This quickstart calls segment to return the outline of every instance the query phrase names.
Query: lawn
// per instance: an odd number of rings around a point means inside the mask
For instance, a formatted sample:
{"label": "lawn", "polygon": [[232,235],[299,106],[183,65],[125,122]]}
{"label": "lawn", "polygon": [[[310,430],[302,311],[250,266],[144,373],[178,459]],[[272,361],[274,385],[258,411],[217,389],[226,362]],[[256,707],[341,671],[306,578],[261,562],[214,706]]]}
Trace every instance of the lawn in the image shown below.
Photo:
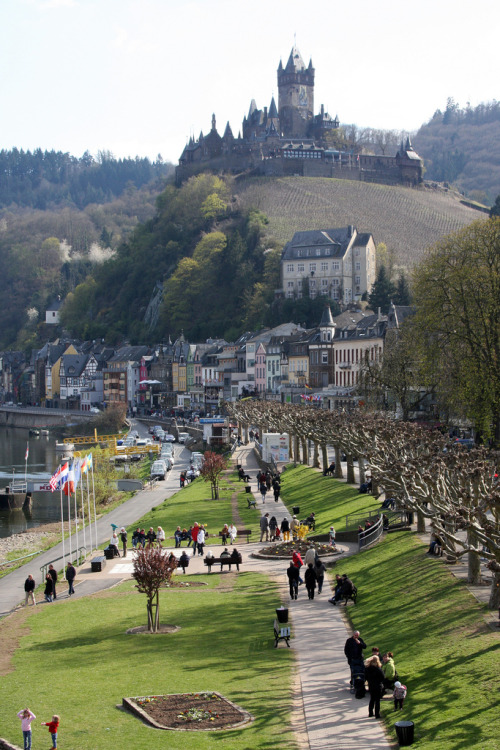
{"label": "lawn", "polygon": [[306,518],[313,511],[316,515],[316,533],[320,534],[327,533],[332,524],[337,532],[345,530],[345,516],[366,509],[380,506],[380,502],[369,495],[359,494],[357,488],[329,477],[324,477],[322,473],[305,466],[298,466],[287,470],[282,474],[282,490],[281,497],[292,516],[292,506],[300,506],[300,519]]}
{"label": "lawn", "polygon": [[409,690],[404,709],[396,718],[391,702],[382,701],[382,715],[391,726],[396,719],[409,719],[415,722],[415,747],[419,750],[463,750],[470,748],[485,750],[499,750],[500,718],[498,710],[498,696],[500,665],[500,646],[498,632],[491,632],[481,617],[483,606],[474,599],[462,582],[454,578],[441,560],[425,556],[426,548],[413,534],[399,533],[389,535],[375,547],[350,559],[346,568],[358,588],[358,604],[348,609],[354,628],[359,629],[370,653],[373,646],[378,646],[381,652],[393,651],[397,670]]}
{"label": "lawn", "polygon": [[[273,648],[272,621],[279,600],[276,588],[265,576],[243,572],[237,576],[197,576],[195,580],[209,580],[210,586],[199,589],[167,590],[161,594],[162,622],[181,625],[179,632],[168,635],[126,635],[126,629],[145,623],[145,597],[134,591],[130,582],[90,598],[62,601],[50,606],[41,606],[25,618],[29,633],[23,636],[13,658],[14,671],[2,676],[2,735],[19,744],[22,738],[17,712],[27,704],[38,717],[33,726],[35,748],[49,740],[46,727],[41,728],[37,722],[48,720],[54,712],[61,715],[60,747],[82,750],[106,750],[115,745],[141,750],[153,747],[183,750],[195,743],[197,750],[207,750],[218,747],[233,750],[284,748],[294,750],[296,746],[290,730],[292,651]],[[154,730],[117,707],[125,696],[206,691],[217,690],[255,716],[255,722],[245,729],[190,734]],[[6,628],[15,634],[17,614],[0,622],[5,644]]]}

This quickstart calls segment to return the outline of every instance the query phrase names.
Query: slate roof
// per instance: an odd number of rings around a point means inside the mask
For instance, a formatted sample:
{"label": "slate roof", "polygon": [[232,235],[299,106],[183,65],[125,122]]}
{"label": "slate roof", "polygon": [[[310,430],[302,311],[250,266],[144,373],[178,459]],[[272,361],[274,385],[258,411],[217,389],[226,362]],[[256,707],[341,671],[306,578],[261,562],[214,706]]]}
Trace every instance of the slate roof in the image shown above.
{"label": "slate roof", "polygon": [[[298,258],[329,257],[343,257],[353,238],[353,232],[357,231],[352,226],[323,230],[313,230],[298,232],[295,233],[292,239],[284,248],[282,254],[282,260],[289,260]],[[363,237],[370,237],[369,233]]]}
{"label": "slate roof", "polygon": [[77,355],[70,354],[62,355],[62,364],[64,368],[64,372],[67,377],[78,377],[81,375],[85,368],[89,359],[88,355],[75,354]]}

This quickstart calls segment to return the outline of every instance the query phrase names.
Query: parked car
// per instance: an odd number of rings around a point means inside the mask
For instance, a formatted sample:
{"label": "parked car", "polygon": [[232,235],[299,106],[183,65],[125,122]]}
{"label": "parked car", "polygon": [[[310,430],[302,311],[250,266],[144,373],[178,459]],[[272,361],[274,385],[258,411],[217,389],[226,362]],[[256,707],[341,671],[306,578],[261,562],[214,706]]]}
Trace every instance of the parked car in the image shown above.
{"label": "parked car", "polygon": [[172,443],[176,441],[176,439],[174,435],[166,433],[163,441],[166,442]]}
{"label": "parked car", "polygon": [[158,478],[156,479],[164,480],[168,471],[166,462],[160,458],[159,460],[154,461],[151,467],[150,474],[151,479]]}
{"label": "parked car", "polygon": [[190,434],[185,432],[179,432],[178,435],[178,441],[180,444],[184,444],[190,438]]}

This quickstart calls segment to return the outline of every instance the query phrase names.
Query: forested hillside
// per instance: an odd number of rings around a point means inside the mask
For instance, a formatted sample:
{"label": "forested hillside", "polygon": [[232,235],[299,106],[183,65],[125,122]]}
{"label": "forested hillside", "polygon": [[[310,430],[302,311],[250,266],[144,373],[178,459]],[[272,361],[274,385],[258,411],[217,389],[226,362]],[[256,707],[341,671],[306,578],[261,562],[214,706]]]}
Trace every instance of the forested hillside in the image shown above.
{"label": "forested hillside", "polygon": [[474,108],[469,105],[462,109],[453,99],[449,99],[444,113],[438,110],[427,124],[423,124],[413,139],[415,148],[424,161],[426,170],[425,179],[451,183],[456,185],[472,198],[491,205],[500,191],[500,102],[495,100],[489,103],[481,104]]}
{"label": "forested hillside", "polygon": [[165,178],[174,171],[172,165],[164,163],[160,156],[155,163],[146,158],[116,159],[108,152],[100,152],[96,160],[87,152],[80,158],[61,152],[36,150],[32,152],[14,149],[0,151],[0,209],[7,207],[17,208],[26,207],[43,210],[63,206],[75,207],[82,209],[91,204],[100,204],[111,201],[120,196],[127,187],[139,188],[159,178]]}

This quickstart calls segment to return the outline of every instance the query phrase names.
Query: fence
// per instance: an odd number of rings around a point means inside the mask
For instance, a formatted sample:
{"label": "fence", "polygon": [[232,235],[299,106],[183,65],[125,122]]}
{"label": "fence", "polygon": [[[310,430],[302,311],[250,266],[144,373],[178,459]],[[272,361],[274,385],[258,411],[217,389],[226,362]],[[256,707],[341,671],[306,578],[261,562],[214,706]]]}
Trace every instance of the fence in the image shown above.
{"label": "fence", "polygon": [[[70,557],[69,552],[67,555],[61,556],[41,566],[40,570],[42,574],[42,584],[45,580],[46,576],[48,572],[49,565],[53,564],[61,560],[68,559],[68,562],[72,557],[74,561],[76,556],[76,561],[77,567],[85,559],[87,555],[87,548],[82,546],[78,548],[75,553],[71,553],[71,558]],[[65,571],[64,574],[65,577]]]}
{"label": "fence", "polygon": [[369,547],[376,543],[382,535],[384,528],[384,524],[382,515],[380,515],[377,521],[365,531],[360,531],[358,535],[358,547],[360,551]]}

